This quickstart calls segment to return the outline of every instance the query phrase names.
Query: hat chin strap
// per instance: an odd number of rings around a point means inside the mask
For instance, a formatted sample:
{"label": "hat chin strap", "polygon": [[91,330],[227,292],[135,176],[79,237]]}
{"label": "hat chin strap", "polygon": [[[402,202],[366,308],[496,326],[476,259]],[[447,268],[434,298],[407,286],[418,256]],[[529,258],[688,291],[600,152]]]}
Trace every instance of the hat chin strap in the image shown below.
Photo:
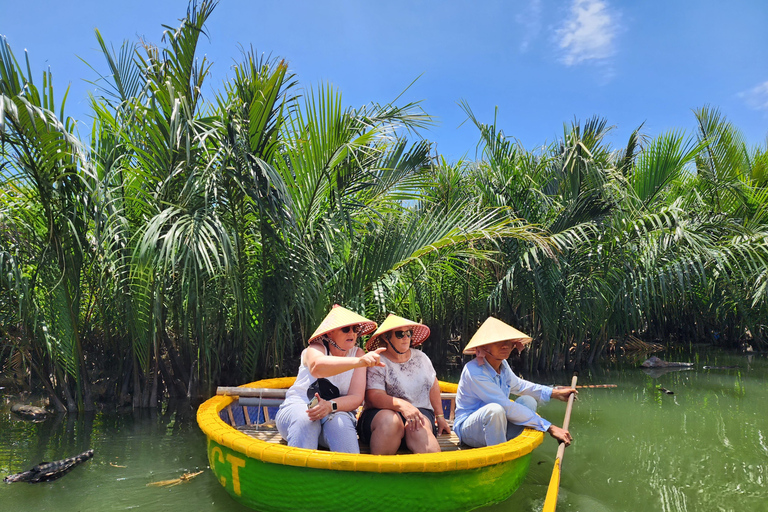
{"label": "hat chin strap", "polygon": [[386,339],[384,340],[397,354],[402,355],[406,354],[407,352],[410,348],[410,345],[406,350],[402,352],[396,349],[393,344],[388,340],[390,339]]}
{"label": "hat chin strap", "polygon": [[325,339],[323,340],[328,342],[340,351],[345,352],[347,351],[341,347],[331,339],[327,334],[323,334],[325,335],[321,336]]}

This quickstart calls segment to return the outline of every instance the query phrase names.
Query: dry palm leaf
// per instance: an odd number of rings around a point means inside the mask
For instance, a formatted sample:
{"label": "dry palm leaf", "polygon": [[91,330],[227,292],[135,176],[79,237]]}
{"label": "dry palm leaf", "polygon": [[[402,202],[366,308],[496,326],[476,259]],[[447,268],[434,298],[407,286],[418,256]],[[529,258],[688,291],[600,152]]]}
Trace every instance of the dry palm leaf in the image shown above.
{"label": "dry palm leaf", "polygon": [[177,485],[190,480],[195,477],[202,473],[204,471],[200,471],[195,473],[184,473],[181,477],[174,479],[166,480],[155,482],[148,483],[147,486],[161,486],[168,487]]}

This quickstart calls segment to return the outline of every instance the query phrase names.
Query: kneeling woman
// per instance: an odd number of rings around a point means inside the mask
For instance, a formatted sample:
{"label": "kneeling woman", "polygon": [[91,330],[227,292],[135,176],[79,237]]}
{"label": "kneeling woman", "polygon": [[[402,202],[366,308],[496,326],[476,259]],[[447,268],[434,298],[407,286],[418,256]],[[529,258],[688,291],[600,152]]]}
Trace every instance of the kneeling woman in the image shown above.
{"label": "kneeling woman", "polygon": [[308,341],[308,347],[301,353],[301,363],[295,383],[288,391],[275,419],[278,430],[289,446],[316,450],[319,444],[335,452],[359,453],[354,412],[362,404],[365,388],[366,368],[381,365],[379,354],[384,350],[365,353],[356,345],[358,337],[376,330],[377,324],[336,304]]}
{"label": "kneeling woman", "polygon": [[411,349],[424,342],[431,332],[427,326],[390,314],[367,343],[366,350],[387,348],[382,354],[383,367],[373,367],[368,370],[365,408],[358,422],[358,431],[361,441],[369,444],[371,454],[395,454],[403,441],[412,453],[429,453],[441,451],[435,435],[451,432],[442,412],[439,383],[430,360],[422,351]]}

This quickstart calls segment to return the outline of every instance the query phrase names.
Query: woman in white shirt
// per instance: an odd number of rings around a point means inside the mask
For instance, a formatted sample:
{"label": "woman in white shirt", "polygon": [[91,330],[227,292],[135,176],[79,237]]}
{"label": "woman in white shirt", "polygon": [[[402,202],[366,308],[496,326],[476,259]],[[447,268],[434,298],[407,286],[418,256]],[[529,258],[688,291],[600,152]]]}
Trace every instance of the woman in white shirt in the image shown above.
{"label": "woman in white shirt", "polygon": [[335,305],[308,341],[308,347],[302,352],[301,363],[295,383],[288,391],[275,419],[278,430],[289,446],[317,450],[318,444],[336,452],[359,453],[356,431],[355,412],[363,401],[365,388],[366,368],[381,365],[380,356],[381,350],[365,353],[357,345],[358,337],[369,333],[378,327],[376,323],[342,307]]}
{"label": "woman in white shirt", "polygon": [[442,432],[450,434],[450,429],[444,417],[441,404],[439,383],[430,360],[422,351],[412,349],[422,343],[431,333],[427,326],[390,314],[366,345],[368,351],[385,348],[382,354],[382,365],[368,369],[364,411],[358,420],[358,433],[362,442],[368,443],[372,454],[395,454],[403,442],[412,453],[431,453],[441,451],[435,436]]}

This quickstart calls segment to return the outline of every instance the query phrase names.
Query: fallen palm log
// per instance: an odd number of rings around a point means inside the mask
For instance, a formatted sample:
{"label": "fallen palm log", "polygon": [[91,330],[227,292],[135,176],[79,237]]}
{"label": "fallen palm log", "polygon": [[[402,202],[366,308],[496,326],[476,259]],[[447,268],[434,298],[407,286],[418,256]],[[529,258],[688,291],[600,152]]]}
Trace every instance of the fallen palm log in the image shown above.
{"label": "fallen palm log", "polygon": [[675,366],[671,367],[651,368],[641,368],[641,371],[650,377],[655,379],[667,374],[675,372],[685,371],[689,371],[695,369],[691,366]]}
{"label": "fallen palm log", "polygon": [[94,451],[91,449],[73,457],[53,462],[43,462],[27,471],[5,477],[3,481],[7,483],[22,482],[35,483],[52,481],[62,477],[78,465],[91,459],[94,455]]}
{"label": "fallen palm log", "polygon": [[642,363],[640,367],[649,368],[656,368],[679,367],[689,367],[693,366],[693,363],[683,362],[668,362],[654,356],[652,356]]}

